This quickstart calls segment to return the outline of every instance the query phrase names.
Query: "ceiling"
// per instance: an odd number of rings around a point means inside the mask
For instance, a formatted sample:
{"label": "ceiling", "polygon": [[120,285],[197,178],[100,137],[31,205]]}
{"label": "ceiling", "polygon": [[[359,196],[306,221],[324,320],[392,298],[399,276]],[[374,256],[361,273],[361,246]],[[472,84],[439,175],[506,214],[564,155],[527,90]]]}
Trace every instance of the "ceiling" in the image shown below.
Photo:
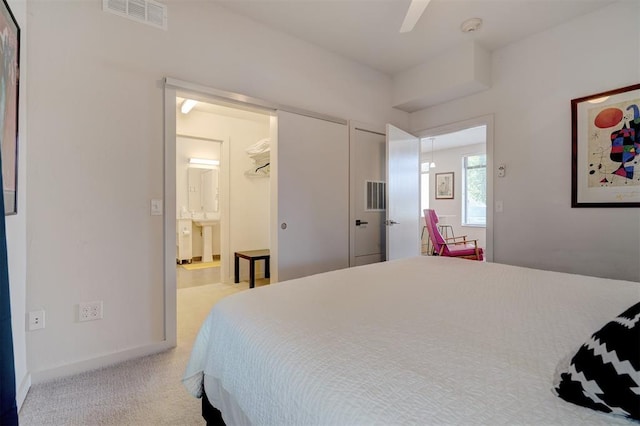
{"label": "ceiling", "polygon": [[[237,13],[298,38],[302,39],[390,75],[427,62],[443,52],[474,39],[484,48],[491,51],[612,3],[617,0],[432,0],[412,31],[407,33],[398,33],[409,5],[409,0],[211,0]],[[477,17],[483,19],[483,26],[477,31],[465,34],[459,29],[464,20]]]}
{"label": "ceiling", "polygon": [[176,97],[176,113],[181,114],[181,107],[185,99],[189,98],[199,101],[192,110],[226,117],[259,122],[269,121],[269,116],[268,112],[262,111],[243,105],[225,105],[221,100],[214,104],[209,98],[187,93],[179,93]]}
{"label": "ceiling", "polygon": [[421,138],[421,153],[430,153],[433,145],[433,152],[437,151],[458,148],[465,146],[477,144],[486,144],[486,126],[484,125],[479,126],[440,135],[434,136],[432,145],[430,137]]}

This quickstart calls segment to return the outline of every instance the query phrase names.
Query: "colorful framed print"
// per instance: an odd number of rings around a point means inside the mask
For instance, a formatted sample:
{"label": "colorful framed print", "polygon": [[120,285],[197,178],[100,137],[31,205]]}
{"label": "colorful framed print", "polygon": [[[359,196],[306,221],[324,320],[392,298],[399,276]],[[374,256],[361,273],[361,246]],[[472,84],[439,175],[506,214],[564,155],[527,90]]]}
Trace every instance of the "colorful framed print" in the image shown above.
{"label": "colorful framed print", "polygon": [[572,128],[572,207],[640,207],[640,83],[602,93],[571,100]]}
{"label": "colorful framed print", "polygon": [[448,172],[446,173],[436,173],[435,186],[437,187],[435,188],[436,194],[435,199],[454,199],[454,172]]}
{"label": "colorful framed print", "polygon": [[17,214],[17,173],[18,131],[18,109],[20,29],[6,1],[4,0],[0,3],[0,122],[1,150],[0,154],[3,188],[5,215]]}

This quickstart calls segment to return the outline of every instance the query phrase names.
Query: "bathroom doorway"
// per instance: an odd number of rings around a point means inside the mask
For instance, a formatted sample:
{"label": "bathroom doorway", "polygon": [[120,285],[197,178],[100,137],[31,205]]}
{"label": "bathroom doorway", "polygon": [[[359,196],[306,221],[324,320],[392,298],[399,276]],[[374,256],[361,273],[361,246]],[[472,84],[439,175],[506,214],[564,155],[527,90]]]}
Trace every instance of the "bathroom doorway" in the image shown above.
{"label": "bathroom doorway", "polygon": [[[176,289],[219,283],[234,283],[233,252],[238,251],[270,248],[270,225],[269,221],[270,191],[269,140],[271,129],[271,115],[267,112],[245,109],[187,92],[176,92],[176,108]],[[240,273],[241,281],[248,275],[248,265],[242,264]],[[264,275],[263,266],[258,264],[257,278]]]}

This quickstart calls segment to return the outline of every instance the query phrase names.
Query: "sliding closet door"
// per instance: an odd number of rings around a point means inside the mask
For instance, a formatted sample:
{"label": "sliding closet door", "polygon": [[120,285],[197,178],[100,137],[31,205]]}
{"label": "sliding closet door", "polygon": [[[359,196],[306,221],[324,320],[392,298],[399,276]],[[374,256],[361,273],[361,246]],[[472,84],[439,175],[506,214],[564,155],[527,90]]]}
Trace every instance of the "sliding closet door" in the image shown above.
{"label": "sliding closet door", "polygon": [[344,124],[278,110],[277,117],[277,142],[275,146],[275,166],[272,170],[272,195],[277,206],[276,211],[272,211],[272,252],[272,266],[277,268],[275,279],[281,281],[347,267],[349,263],[349,214],[348,171],[349,163],[348,126]]}

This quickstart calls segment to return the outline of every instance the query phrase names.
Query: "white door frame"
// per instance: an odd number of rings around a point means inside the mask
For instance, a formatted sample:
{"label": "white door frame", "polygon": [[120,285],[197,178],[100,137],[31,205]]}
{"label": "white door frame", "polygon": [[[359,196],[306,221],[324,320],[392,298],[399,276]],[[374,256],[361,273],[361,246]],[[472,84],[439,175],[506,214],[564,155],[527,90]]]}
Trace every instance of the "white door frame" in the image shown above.
{"label": "white door frame", "polygon": [[[164,325],[165,341],[172,346],[177,346],[177,280],[175,266],[176,234],[175,230],[176,224],[176,113],[175,100],[178,92],[188,92],[205,102],[239,108],[252,111],[266,112],[270,113],[275,110],[272,105],[264,101],[187,82],[166,77],[164,83],[164,189],[163,193],[164,209],[164,224],[163,228],[164,240]],[[226,167],[222,167],[221,182],[221,253],[230,256],[230,230],[229,221],[230,207],[229,198],[230,188],[229,161],[230,149],[228,140],[224,140],[222,144],[222,163],[226,162]],[[231,274],[221,262],[221,279],[225,280]]]}
{"label": "white door frame", "polygon": [[494,210],[494,190],[493,186],[494,170],[494,114],[489,114],[481,116],[423,130],[414,132],[419,138],[426,138],[459,131],[478,126],[486,126],[486,132],[487,182],[487,204],[486,217],[487,221],[485,230],[486,234],[486,246],[484,250],[484,256],[486,261],[493,262],[493,251],[494,240],[493,236]]}

